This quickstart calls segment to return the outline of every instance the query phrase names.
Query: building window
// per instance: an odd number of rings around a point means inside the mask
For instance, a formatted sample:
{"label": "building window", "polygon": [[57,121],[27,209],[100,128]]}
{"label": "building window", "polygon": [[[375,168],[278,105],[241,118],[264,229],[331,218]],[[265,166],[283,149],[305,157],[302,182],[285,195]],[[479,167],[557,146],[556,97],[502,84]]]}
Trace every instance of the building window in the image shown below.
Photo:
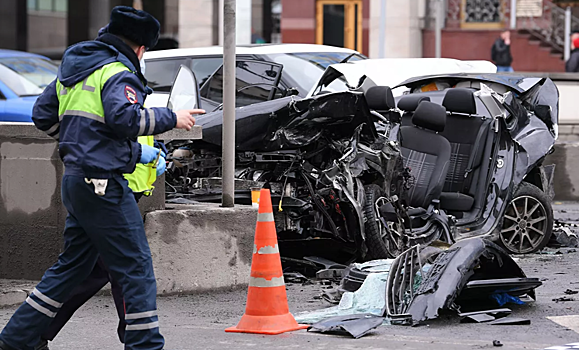
{"label": "building window", "polygon": [[58,12],[68,12],[68,0],[27,0],[27,6],[29,11],[37,11]]}
{"label": "building window", "polygon": [[505,0],[463,0],[462,5],[461,28],[485,29],[498,28],[503,28],[506,8]]}

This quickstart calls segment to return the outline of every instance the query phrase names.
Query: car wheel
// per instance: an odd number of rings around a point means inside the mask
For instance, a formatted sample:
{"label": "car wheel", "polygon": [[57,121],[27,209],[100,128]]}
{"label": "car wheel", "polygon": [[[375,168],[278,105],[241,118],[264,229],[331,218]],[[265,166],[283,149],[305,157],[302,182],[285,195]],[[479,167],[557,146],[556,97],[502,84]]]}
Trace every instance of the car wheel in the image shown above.
{"label": "car wheel", "polygon": [[523,182],[516,191],[504,214],[502,226],[499,237],[499,243],[510,252],[516,254],[523,254],[536,252],[545,247],[551,238],[553,225],[553,212],[550,200],[546,194],[537,187],[529,183]]}
{"label": "car wheel", "polygon": [[376,204],[379,199],[383,197],[384,192],[378,185],[372,184],[365,186],[365,201],[363,207],[365,226],[366,245],[368,249],[368,253],[369,259],[383,259],[396,257],[403,250],[397,246],[400,241],[396,235],[398,231],[393,228],[387,228],[380,222]]}

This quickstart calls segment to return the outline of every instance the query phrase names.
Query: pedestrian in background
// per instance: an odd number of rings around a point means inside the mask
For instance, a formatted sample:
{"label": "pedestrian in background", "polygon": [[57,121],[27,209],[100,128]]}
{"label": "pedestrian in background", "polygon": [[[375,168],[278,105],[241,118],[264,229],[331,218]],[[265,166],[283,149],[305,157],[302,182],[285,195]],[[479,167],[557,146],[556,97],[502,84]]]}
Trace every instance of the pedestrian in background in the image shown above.
{"label": "pedestrian in background", "polygon": [[133,173],[137,163],[146,164],[162,162],[164,156],[160,149],[136,141],[138,136],[161,134],[176,127],[188,130],[196,123],[193,114],[201,114],[203,110],[187,110],[174,112],[167,108],[144,108],[143,103],[146,95],[151,92],[141,68],[145,51],[155,46],[160,32],[160,24],[152,15],[130,7],[118,6],[113,9],[107,32],[96,40],[83,42],[72,46],[65,52],[56,80],[49,84],[37,100],[33,110],[33,120],[37,128],[59,141],[59,153],[66,168],[62,182],[62,201],[68,212],[64,233],[64,250],[55,265],[48,269],[40,282],[11,318],[0,334],[0,350],[30,350],[47,346],[41,338],[73,290],[90,275],[100,255],[114,280],[118,281],[123,293],[126,325],[124,338],[126,350],[160,350],[164,348],[164,337],[160,334],[156,303],[156,285],[151,254],[137,202],[123,175]]}
{"label": "pedestrian in background", "polygon": [[497,72],[513,72],[512,63],[513,59],[511,53],[511,46],[510,31],[503,31],[500,36],[495,42],[492,47],[491,52],[491,58],[494,63],[497,67]]}
{"label": "pedestrian in background", "polygon": [[565,65],[565,71],[573,73],[579,72],[579,31],[574,31],[571,35],[571,53],[569,59]]}

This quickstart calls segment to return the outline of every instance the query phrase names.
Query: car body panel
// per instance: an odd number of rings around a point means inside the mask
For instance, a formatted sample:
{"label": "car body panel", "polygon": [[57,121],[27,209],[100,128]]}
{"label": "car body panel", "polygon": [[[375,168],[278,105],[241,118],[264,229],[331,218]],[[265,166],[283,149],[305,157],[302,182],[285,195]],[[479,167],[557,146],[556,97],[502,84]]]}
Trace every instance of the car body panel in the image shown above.
{"label": "car body panel", "polygon": [[466,73],[448,74],[434,74],[423,76],[416,76],[406,80],[398,84],[394,88],[405,86],[409,88],[415,88],[420,85],[427,84],[431,81],[442,79],[456,81],[474,81],[490,83],[496,83],[504,86],[520,94],[530,90],[533,87],[541,82],[545,78],[519,76],[514,74],[503,74],[499,73],[489,74],[477,74],[465,72]]}
{"label": "car body panel", "polygon": [[[420,254],[416,253],[420,247],[414,247],[403,253],[393,262],[387,286],[386,298],[387,302],[386,313],[397,320],[406,320],[408,324],[414,324],[431,319],[437,318],[441,310],[446,309],[459,310],[457,300],[468,285],[472,287],[492,280],[494,287],[487,282],[486,294],[474,299],[476,303],[480,304],[495,293],[506,293],[517,297],[525,291],[531,298],[535,299],[534,289],[543,284],[537,279],[529,279],[513,259],[501,248],[488,240],[481,238],[472,238],[457,243],[437,255],[434,261],[425,272],[423,267],[427,262],[420,259]],[[410,279],[410,283],[396,283],[400,281],[405,281],[416,274],[421,275],[417,287],[413,283],[416,279]],[[467,302],[469,293],[465,293],[462,301]],[[512,288],[514,284],[521,288]],[[414,264],[407,264],[410,260]]]}
{"label": "car body panel", "polygon": [[[394,58],[392,59],[371,59],[348,63],[335,64],[328,67],[326,71],[315,86],[310,91],[307,96],[312,96],[315,92],[326,89],[328,85],[337,80],[340,79],[353,89],[359,88],[361,82],[365,77],[371,80],[374,85],[395,87],[412,77],[435,73],[447,75],[453,73],[469,72],[484,73],[492,73],[496,72],[496,66],[492,63],[488,61],[464,61],[453,59],[443,58],[439,59],[433,58]],[[399,89],[398,94],[403,92]]]}

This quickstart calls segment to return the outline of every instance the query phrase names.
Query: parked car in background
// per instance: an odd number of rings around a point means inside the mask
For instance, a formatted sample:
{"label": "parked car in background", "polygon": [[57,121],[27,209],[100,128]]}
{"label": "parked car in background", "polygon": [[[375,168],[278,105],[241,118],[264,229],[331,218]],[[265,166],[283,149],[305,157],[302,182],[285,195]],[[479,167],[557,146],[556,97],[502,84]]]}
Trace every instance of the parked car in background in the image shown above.
{"label": "parked car in background", "polygon": [[[238,107],[291,95],[306,97],[309,91],[313,88],[328,66],[337,63],[363,60],[368,58],[353,50],[323,45],[303,44],[269,44],[261,45],[238,46],[236,50],[237,68]],[[170,90],[180,66],[183,65],[191,69],[195,75],[201,88],[201,106],[209,111],[222,104],[222,76],[223,50],[220,46],[200,48],[180,49],[147,52],[145,55],[146,75],[150,87],[156,92],[147,98],[148,106],[166,106]],[[283,73],[277,77],[274,72],[280,71],[283,65]],[[272,85],[276,86],[272,94]]]}
{"label": "parked car in background", "polygon": [[32,108],[38,96],[43,92],[45,87],[56,78],[58,67],[50,59],[39,55],[16,51],[8,50],[0,50],[0,122],[31,122]]}

